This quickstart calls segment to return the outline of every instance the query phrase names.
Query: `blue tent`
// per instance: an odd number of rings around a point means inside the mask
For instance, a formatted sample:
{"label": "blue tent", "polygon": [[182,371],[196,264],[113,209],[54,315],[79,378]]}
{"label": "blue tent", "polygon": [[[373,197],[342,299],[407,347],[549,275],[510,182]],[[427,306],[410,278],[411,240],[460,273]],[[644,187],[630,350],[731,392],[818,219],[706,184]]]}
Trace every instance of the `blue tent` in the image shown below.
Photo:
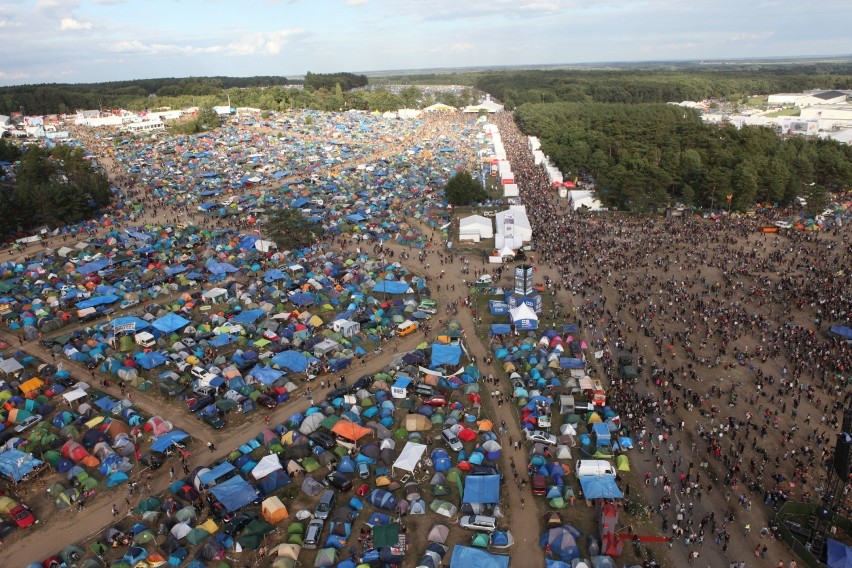
{"label": "blue tent", "polygon": [[466,568],[508,568],[510,559],[509,555],[498,555],[489,553],[481,549],[456,544],[453,549],[450,561],[450,566],[463,566]]}
{"label": "blue tent", "polygon": [[584,476],[579,478],[585,499],[596,499],[600,498],[607,499],[619,499],[623,498],[623,494],[618,487],[614,478],[609,476]]}
{"label": "blue tent", "polygon": [[297,306],[307,306],[315,304],[315,299],[313,295],[306,293],[295,293],[289,297],[290,301]]}
{"label": "blue tent", "polygon": [[432,344],[431,366],[441,366],[446,364],[457,365],[461,357],[462,350],[460,345],[447,345],[436,343]]}
{"label": "blue tent", "polygon": [[135,361],[142,367],[147,370],[149,370],[165,363],[167,359],[162,353],[154,351],[146,353],[139,353],[134,356]]}
{"label": "blue tent", "polygon": [[220,262],[210,259],[205,266],[210,273],[219,275],[229,273],[237,272],[239,268],[237,268],[231,264],[224,262]]}
{"label": "blue tent", "polygon": [[257,499],[257,494],[254,488],[244,479],[237,475],[222,483],[214,486],[210,489],[213,494],[220,503],[225,507],[228,512],[234,512],[248,505]]}
{"label": "blue tent", "polygon": [[575,358],[559,358],[560,368],[565,369],[576,369],[581,370],[585,368],[585,364],[581,359]]}
{"label": "blue tent", "polygon": [[289,350],[278,354],[271,359],[272,363],[298,373],[304,372],[307,368],[308,364],[313,361],[318,361],[317,359],[308,356],[300,352]]}
{"label": "blue tent", "polygon": [[226,333],[222,333],[209,340],[208,339],[208,344],[213,347],[216,348],[224,347],[234,341],[236,339],[230,334]]}
{"label": "blue tent", "polygon": [[162,435],[158,436],[156,441],[152,444],[151,449],[158,452],[163,452],[174,443],[179,442],[189,437],[188,434],[181,430],[173,430]]}
{"label": "blue tent", "polygon": [[511,328],[510,324],[492,324],[490,333],[492,336],[497,335],[507,335],[511,333]]}
{"label": "blue tent", "polygon": [[240,313],[233,317],[231,321],[235,323],[243,324],[254,323],[258,319],[267,315],[266,311],[260,308],[256,309],[246,310]]}
{"label": "blue tent", "polygon": [[82,309],[104,305],[111,304],[119,300],[118,296],[110,294],[111,295],[96,296],[86,300],[77,303],[76,306],[78,309]]}
{"label": "blue tent", "polygon": [[496,300],[489,300],[489,313],[492,315],[504,315],[509,313],[509,307],[507,303],[502,301]]}
{"label": "blue tent", "polygon": [[466,475],[462,503],[499,503],[500,499],[500,477],[498,473],[491,475]]}
{"label": "blue tent", "polygon": [[394,280],[385,280],[380,282],[379,282],[374,286],[372,291],[393,294],[407,294],[410,288],[407,282]]}
{"label": "blue tent", "polygon": [[833,539],[829,539],[827,547],[827,561],[826,563],[829,568],[852,568],[852,547],[847,546]]}
{"label": "blue tent", "polygon": [[133,316],[126,316],[113,319],[108,329],[114,329],[124,325],[133,324],[136,332],[146,329],[151,325],[143,319]]}
{"label": "blue tent", "polygon": [[388,491],[381,489],[373,489],[367,498],[367,502],[376,507],[390,511],[392,511],[396,508],[398,501],[396,497]]}
{"label": "blue tent", "polygon": [[261,479],[257,485],[261,495],[266,496],[287,485],[292,481],[284,470],[279,469],[272,472]]}
{"label": "blue tent", "polygon": [[168,334],[179,330],[191,323],[190,321],[183,317],[173,313],[169,313],[153,322],[153,327],[163,332]]}
{"label": "blue tent", "polygon": [[278,370],[266,366],[256,365],[247,375],[255,378],[259,382],[268,386],[286,374],[282,371]]}

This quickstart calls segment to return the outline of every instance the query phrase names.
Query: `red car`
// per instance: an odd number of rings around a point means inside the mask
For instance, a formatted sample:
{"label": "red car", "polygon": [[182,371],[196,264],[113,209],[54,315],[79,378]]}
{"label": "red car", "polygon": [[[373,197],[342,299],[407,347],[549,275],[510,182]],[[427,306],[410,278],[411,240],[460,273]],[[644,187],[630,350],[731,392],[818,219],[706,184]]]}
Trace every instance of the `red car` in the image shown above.
{"label": "red car", "polygon": [[545,476],[540,474],[535,474],[532,479],[532,493],[535,495],[545,495],[547,492],[547,484]]}
{"label": "red car", "polygon": [[17,525],[20,528],[26,528],[36,523],[36,518],[30,510],[22,505],[18,505],[12,509],[9,513],[12,519]]}
{"label": "red car", "polygon": [[446,397],[438,395],[434,395],[425,400],[424,404],[435,407],[441,407],[446,405],[447,401]]}

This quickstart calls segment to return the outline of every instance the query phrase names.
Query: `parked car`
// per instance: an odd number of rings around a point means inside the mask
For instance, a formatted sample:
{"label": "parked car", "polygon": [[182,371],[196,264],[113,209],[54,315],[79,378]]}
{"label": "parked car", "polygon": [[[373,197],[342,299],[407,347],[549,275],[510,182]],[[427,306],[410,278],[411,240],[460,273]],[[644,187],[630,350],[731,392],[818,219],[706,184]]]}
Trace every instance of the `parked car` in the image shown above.
{"label": "parked car", "polygon": [[425,400],[424,404],[434,407],[441,407],[447,405],[447,400],[445,396],[439,395],[433,395]]}
{"label": "parked car", "polygon": [[365,479],[369,477],[370,473],[369,464],[365,463],[366,462],[358,463],[357,469],[358,477],[361,479]]}
{"label": "parked car", "polygon": [[18,433],[21,433],[40,422],[44,418],[39,414],[34,414],[15,426],[14,431]]}
{"label": "parked car", "polygon": [[422,304],[416,307],[417,311],[420,311],[427,314],[433,315],[437,314],[437,309],[434,307],[429,306]]}
{"label": "parked car", "polygon": [[487,532],[492,532],[496,530],[497,526],[496,519],[493,517],[481,515],[469,515],[461,517],[459,524],[461,527],[472,530]]}
{"label": "parked car", "polygon": [[221,429],[225,427],[225,421],[216,413],[202,413],[200,416],[203,421],[208,425],[215,429]]}
{"label": "parked car", "polygon": [[456,452],[463,450],[463,445],[460,439],[454,434],[452,430],[448,429],[444,429],[441,434],[441,436],[444,441],[450,449]]}
{"label": "parked car", "polygon": [[191,398],[186,401],[188,409],[192,414],[214,403],[216,398],[212,395],[206,395],[204,396]]}
{"label": "parked car", "polygon": [[336,493],[334,490],[328,489],[323,492],[315,509],[315,517],[324,520],[328,517],[336,502]]}
{"label": "parked car", "polygon": [[323,431],[314,431],[307,435],[308,439],[315,445],[317,445],[327,450],[333,449],[337,444],[333,436]]}
{"label": "parked car", "polygon": [[334,471],[325,476],[323,479],[326,483],[342,492],[347,492],[353,488],[353,483],[346,475],[340,472]]}
{"label": "parked car", "polygon": [[303,547],[310,550],[315,549],[319,546],[325,522],[324,520],[315,518],[309,523],[303,543]]}
{"label": "parked car", "polygon": [[163,464],[164,460],[161,454],[157,453],[147,453],[140,456],[139,462],[147,467],[152,470],[156,470],[160,468]]}
{"label": "parked car", "polygon": [[556,436],[540,430],[536,430],[534,431],[526,431],[527,442],[528,441],[535,443],[542,443],[550,445],[557,445],[557,440]]}
{"label": "parked car", "polygon": [[350,390],[348,386],[340,386],[342,387],[337,387],[328,392],[326,396],[326,401],[330,402],[337,398],[339,398],[349,394]]}
{"label": "parked car", "polygon": [[354,382],[351,388],[351,392],[356,392],[362,389],[365,389],[369,387],[373,384],[373,377],[369,375],[364,375]]}
{"label": "parked car", "polygon": [[234,536],[240,532],[250,523],[258,517],[257,513],[253,511],[244,511],[237,514],[223,525],[223,531],[230,536]]}
{"label": "parked car", "polygon": [[10,510],[10,515],[12,519],[19,528],[26,528],[36,523],[37,521],[30,509],[23,505],[20,504]]}
{"label": "parked car", "polygon": [[120,309],[127,309],[135,306],[139,304],[139,300],[131,299],[126,299],[121,302],[119,306]]}
{"label": "parked car", "polygon": [[262,394],[256,398],[256,405],[262,406],[269,409],[273,409],[277,407],[278,403],[273,398],[266,394]]}
{"label": "parked car", "polygon": [[547,492],[547,488],[546,477],[541,474],[535,474],[532,479],[532,493],[535,495],[545,495]]}

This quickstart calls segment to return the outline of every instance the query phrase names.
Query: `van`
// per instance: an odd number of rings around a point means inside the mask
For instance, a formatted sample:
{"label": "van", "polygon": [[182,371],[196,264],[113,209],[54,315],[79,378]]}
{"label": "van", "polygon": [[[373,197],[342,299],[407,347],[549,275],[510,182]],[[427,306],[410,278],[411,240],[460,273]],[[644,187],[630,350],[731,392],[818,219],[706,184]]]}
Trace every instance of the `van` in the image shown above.
{"label": "van", "polygon": [[606,460],[577,460],[576,465],[575,474],[578,478],[583,477],[616,477],[616,472],[613,466]]}
{"label": "van", "polygon": [[414,388],[414,393],[422,397],[429,397],[434,396],[435,392],[434,388],[430,385],[423,383],[418,383]]}
{"label": "van", "polygon": [[139,346],[144,348],[148,348],[152,347],[156,345],[156,341],[154,337],[151,333],[147,332],[140,332],[135,335],[135,343]]}
{"label": "van", "polygon": [[452,451],[458,452],[463,449],[463,445],[459,439],[452,430],[448,429],[444,429],[441,434],[441,436],[444,441],[449,447]]}
{"label": "van", "polygon": [[418,327],[416,323],[411,321],[407,321],[402,323],[397,326],[397,333],[400,337],[404,337],[416,331]]}
{"label": "van", "polygon": [[318,548],[319,543],[321,538],[324,526],[324,520],[315,518],[309,523],[303,543],[303,548],[312,550]]}
{"label": "van", "polygon": [[323,493],[315,509],[315,518],[324,520],[328,517],[336,502],[336,492],[330,489],[326,489]]}

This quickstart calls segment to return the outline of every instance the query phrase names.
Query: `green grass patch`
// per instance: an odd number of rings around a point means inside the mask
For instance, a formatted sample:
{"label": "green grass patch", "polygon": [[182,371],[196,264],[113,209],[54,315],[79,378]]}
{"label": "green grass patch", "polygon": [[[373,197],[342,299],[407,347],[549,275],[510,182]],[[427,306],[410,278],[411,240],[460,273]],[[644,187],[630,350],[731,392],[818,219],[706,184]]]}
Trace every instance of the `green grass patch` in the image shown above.
{"label": "green grass patch", "polygon": [[800,109],[796,108],[788,108],[784,109],[774,112],[765,114],[766,117],[794,116],[800,116]]}

